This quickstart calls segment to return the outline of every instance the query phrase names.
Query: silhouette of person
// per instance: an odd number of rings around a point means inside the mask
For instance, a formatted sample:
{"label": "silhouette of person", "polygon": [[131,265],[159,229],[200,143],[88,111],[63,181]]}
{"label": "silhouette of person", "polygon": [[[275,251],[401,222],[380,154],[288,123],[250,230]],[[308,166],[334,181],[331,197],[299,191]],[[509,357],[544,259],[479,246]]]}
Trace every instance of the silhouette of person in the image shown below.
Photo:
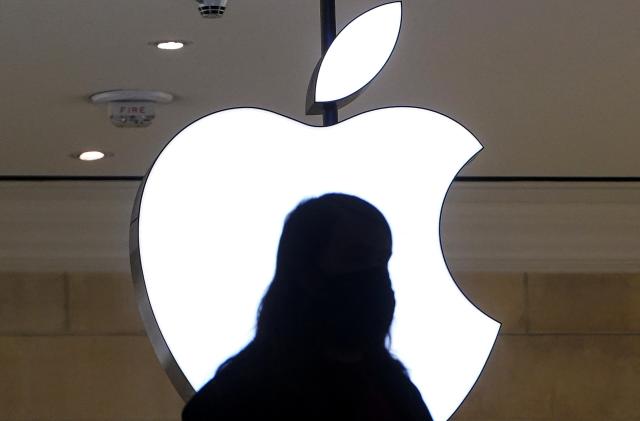
{"label": "silhouette of person", "polygon": [[275,276],[261,302],[254,339],[242,350],[219,367],[215,376],[186,404],[182,414],[183,421],[269,420],[359,420],[396,421],[431,420],[430,414],[418,390],[410,380],[402,364],[389,353],[386,344],[396,304],[387,267],[391,252],[391,231],[382,213],[371,204],[354,196],[332,193],[301,202],[287,217],[279,243]]}

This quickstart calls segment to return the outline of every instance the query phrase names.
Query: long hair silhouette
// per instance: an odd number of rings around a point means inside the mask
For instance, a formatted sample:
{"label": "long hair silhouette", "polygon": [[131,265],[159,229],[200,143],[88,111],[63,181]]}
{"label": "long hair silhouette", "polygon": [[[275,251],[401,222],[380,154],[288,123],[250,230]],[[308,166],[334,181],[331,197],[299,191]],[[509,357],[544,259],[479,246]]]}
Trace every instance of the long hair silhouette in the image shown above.
{"label": "long hair silhouette", "polygon": [[[387,347],[395,305],[395,299],[387,267],[392,248],[391,231],[382,213],[371,204],[357,197],[338,193],[331,193],[301,202],[286,218],[279,243],[275,274],[262,300],[258,313],[255,337],[244,349],[221,365],[215,376],[189,403],[183,412],[183,420],[223,419],[332,419],[427,420],[431,418],[419,392],[411,382],[402,364],[392,356]],[[238,398],[250,405],[232,405]]]}
{"label": "long hair silhouette", "polygon": [[386,351],[384,340],[390,329],[395,303],[387,268],[387,262],[391,254],[391,232],[383,215],[368,202],[353,196],[333,193],[303,202],[289,214],[280,239],[275,276],[262,301],[258,318],[256,340],[279,352],[320,352],[322,345],[379,352]]}

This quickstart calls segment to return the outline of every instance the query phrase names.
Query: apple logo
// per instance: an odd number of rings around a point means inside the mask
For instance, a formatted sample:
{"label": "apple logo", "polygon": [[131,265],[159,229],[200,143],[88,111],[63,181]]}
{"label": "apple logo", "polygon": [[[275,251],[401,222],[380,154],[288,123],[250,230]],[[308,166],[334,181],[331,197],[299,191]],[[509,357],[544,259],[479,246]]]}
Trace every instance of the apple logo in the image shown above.
{"label": "apple logo", "polygon": [[[501,326],[469,302],[452,279],[441,252],[439,225],[442,203],[456,173],[482,148],[473,135],[461,125],[438,112],[412,107],[392,107],[366,112],[329,127],[313,127],[268,111],[252,108],[231,109],[204,116],[179,132],[157,158],[140,187],[131,222],[131,263],[143,319],[154,347],[180,393],[187,399],[210,379],[219,365],[252,339],[257,307],[274,273],[276,248],[285,216],[303,199],[329,192],[342,192],[359,196],[378,207],[388,219],[394,235],[394,253],[389,266],[397,303],[390,350],[404,362],[436,421],[449,418],[464,399],[481,373]],[[383,68],[395,45],[401,22],[401,2],[393,2],[377,7],[355,19],[338,36],[322,60],[317,76],[316,95],[317,102],[342,100],[365,86]]]}

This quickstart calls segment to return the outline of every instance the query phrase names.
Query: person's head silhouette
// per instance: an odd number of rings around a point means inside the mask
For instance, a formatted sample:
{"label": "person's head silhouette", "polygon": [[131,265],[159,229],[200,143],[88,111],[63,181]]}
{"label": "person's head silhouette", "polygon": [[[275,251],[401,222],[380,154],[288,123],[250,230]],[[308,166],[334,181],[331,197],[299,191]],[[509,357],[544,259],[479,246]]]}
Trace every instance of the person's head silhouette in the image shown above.
{"label": "person's head silhouette", "polygon": [[285,222],[278,250],[276,271],[273,281],[263,299],[258,319],[256,339],[264,345],[273,345],[281,352],[302,351],[346,358],[385,351],[385,339],[389,332],[395,304],[387,267],[391,252],[391,231],[382,213],[371,204],[357,197],[338,193],[331,193],[302,202],[290,213]]}
{"label": "person's head silhouette", "polygon": [[332,193],[301,202],[287,217],[279,243],[275,276],[262,301],[259,311],[255,338],[243,350],[220,366],[214,378],[192,398],[183,411],[183,421],[226,420],[341,420],[430,421],[431,416],[419,392],[411,382],[402,364],[391,355],[385,344],[393,317],[395,301],[387,266],[391,253],[391,231],[383,215],[371,204],[357,197],[338,193]]}

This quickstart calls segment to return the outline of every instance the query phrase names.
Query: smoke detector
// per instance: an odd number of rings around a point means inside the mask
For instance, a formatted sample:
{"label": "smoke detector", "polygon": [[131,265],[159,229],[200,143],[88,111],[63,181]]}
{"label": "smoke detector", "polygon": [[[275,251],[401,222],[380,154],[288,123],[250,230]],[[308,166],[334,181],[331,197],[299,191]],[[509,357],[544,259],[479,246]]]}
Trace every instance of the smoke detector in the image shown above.
{"label": "smoke detector", "polygon": [[118,127],[125,128],[135,128],[146,127],[150,125],[155,116],[155,103],[170,103],[173,99],[173,95],[165,92],[158,91],[136,90],[116,90],[93,94],[90,98],[91,102],[95,104],[108,103],[108,115],[112,124]]}
{"label": "smoke detector", "polygon": [[227,0],[196,0],[198,3],[198,9],[202,17],[207,18],[217,18],[222,17],[226,10]]}

